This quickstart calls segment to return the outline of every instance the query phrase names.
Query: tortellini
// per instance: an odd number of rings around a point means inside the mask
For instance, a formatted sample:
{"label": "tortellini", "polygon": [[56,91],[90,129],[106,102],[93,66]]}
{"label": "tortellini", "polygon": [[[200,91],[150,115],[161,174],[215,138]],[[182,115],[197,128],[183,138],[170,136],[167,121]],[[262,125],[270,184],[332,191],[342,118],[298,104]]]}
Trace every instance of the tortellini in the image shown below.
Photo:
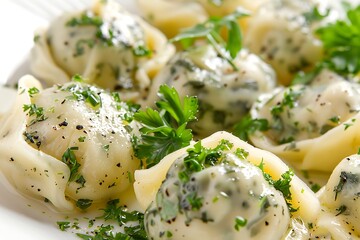
{"label": "tortellini", "polygon": [[[149,169],[143,170],[136,170],[135,175],[134,190],[141,208],[146,209],[153,201],[157,201],[157,191],[160,189],[164,190],[162,183],[165,180],[164,184],[166,184],[166,178],[168,171],[172,164],[186,155],[188,147],[179,150],[168,155],[157,165]],[[242,149],[249,154],[245,160],[258,167],[263,162],[265,172],[269,174],[274,179],[279,179],[282,174],[290,169],[277,157],[269,152],[258,149],[243,141],[227,132],[218,132],[201,141],[203,147],[210,148],[215,148],[221,141],[226,140],[233,144],[233,146],[227,153],[235,152],[236,149]],[[316,197],[306,184],[297,177],[293,176],[290,189],[292,198],[291,202],[294,209],[299,209],[292,214],[294,218],[300,217],[303,221],[308,222],[312,221],[317,215],[320,209],[319,203]],[[209,189],[214,186],[210,179],[208,185],[210,194],[215,189]],[[214,172],[220,171],[221,167],[217,168],[214,168]],[[246,164],[245,166],[255,171],[253,168]],[[245,177],[244,181],[249,181]],[[230,179],[227,183],[225,184],[230,184]],[[243,191],[246,196],[247,191]],[[223,207],[227,209],[228,205]],[[218,181],[219,180],[215,180],[214,183]],[[236,166],[230,165],[236,168]]]}
{"label": "tortellini", "polygon": [[208,11],[211,16],[224,16],[229,14],[233,12],[238,8],[240,7],[250,11],[251,12],[256,12],[257,9],[261,6],[270,1],[268,0],[194,0],[197,2],[201,3],[202,6]]}
{"label": "tortellini", "polygon": [[113,1],[97,1],[92,8],[80,12],[64,14],[50,24],[49,28],[35,35],[35,45],[32,52],[31,68],[34,74],[49,84],[66,83],[74,74],[80,74],[85,78],[87,83],[95,84],[103,88],[122,92],[122,98],[136,100],[146,95],[151,83],[152,78],[174,53],[175,49],[161,32],[148,24],[139,17],[131,14],[126,11],[117,3]]}
{"label": "tortellini", "polygon": [[199,109],[198,120],[190,126],[197,136],[205,137],[217,131],[225,129],[228,130],[247,113],[252,105],[260,94],[272,91],[275,87],[275,75],[272,68],[255,55],[250,53],[244,49],[240,52],[233,62],[238,69],[236,70],[224,59],[218,56],[216,50],[210,45],[203,45],[177,53],[160,73],[156,76],[146,104],[152,106],[156,98],[156,91],[162,83],[176,88],[181,98],[187,95],[197,95],[200,105]]}
{"label": "tortellini", "polygon": [[314,22],[306,18],[306,14],[311,14],[316,4],[312,1],[290,0],[275,0],[261,6],[249,21],[248,28],[244,38],[244,45],[253,52],[259,55],[275,69],[278,79],[281,84],[288,85],[298,71],[311,69],[322,57],[323,53],[321,41],[317,38],[313,32],[318,25],[317,21]]}
{"label": "tortellini", "polygon": [[360,237],[360,192],[360,155],[351,155],[351,156],[344,158],[334,170],[328,182],[322,191],[320,192],[319,197],[323,209],[322,214],[319,220],[318,226],[322,231],[329,232],[334,239],[359,239]]}
{"label": "tortellini", "polygon": [[162,0],[154,0],[150,1],[146,0],[139,0],[137,1],[140,11],[145,19],[158,28],[165,34],[169,37],[173,37],[179,33],[182,29],[190,27],[203,22],[209,17],[207,13],[200,4],[193,2],[174,1]]}
{"label": "tortellini", "polygon": [[137,131],[131,122],[132,113],[128,105],[120,101],[119,98],[95,87],[79,82],[72,82],[42,90],[38,81],[30,76],[24,76],[19,83],[19,94],[14,108],[8,113],[8,117],[2,121],[1,130],[0,149],[1,157],[0,162],[2,171],[12,184],[22,192],[33,195],[38,198],[46,198],[59,210],[63,211],[72,209],[71,199],[81,208],[96,202],[104,202],[118,197],[132,185],[133,173],[140,165],[140,161],[134,157],[129,130]]}
{"label": "tortellini", "polygon": [[[214,16],[219,17],[225,16],[234,12],[239,8],[241,8],[250,13],[254,12],[263,4],[264,4],[270,0],[220,0],[222,1],[214,0],[209,1],[207,0],[179,0],[175,1],[159,0],[148,1],[146,0],[138,0],[138,5],[142,14],[148,21],[161,30],[169,37],[173,37],[178,34],[181,30],[203,22],[210,17]],[[252,16],[238,19],[243,31],[246,31],[248,19]]]}
{"label": "tortellini", "polygon": [[185,163],[186,155],[179,158],[173,163],[167,174],[166,178],[162,184],[156,198],[146,210],[144,220],[148,236],[152,239],[197,239],[202,238],[210,240],[231,239],[280,239],[286,231],[290,221],[290,214],[282,193],[278,191],[265,180],[262,172],[259,168],[231,153],[226,153],[222,158],[222,163],[191,174],[189,181],[185,182],[179,178],[180,174],[186,170]]}
{"label": "tortellini", "polygon": [[[302,169],[310,169],[331,172],[343,157],[355,153],[360,144],[357,135],[360,123],[358,113],[360,109],[360,86],[358,83],[350,82],[335,74],[327,70],[323,70],[312,82],[310,85],[296,85],[286,88],[277,89],[271,94],[262,96],[253,106],[251,113],[252,119],[262,119],[267,120],[269,129],[263,132],[257,132],[249,137],[254,145],[272,152],[285,159],[290,160],[292,164],[297,165]],[[326,158],[326,165],[322,164]]]}

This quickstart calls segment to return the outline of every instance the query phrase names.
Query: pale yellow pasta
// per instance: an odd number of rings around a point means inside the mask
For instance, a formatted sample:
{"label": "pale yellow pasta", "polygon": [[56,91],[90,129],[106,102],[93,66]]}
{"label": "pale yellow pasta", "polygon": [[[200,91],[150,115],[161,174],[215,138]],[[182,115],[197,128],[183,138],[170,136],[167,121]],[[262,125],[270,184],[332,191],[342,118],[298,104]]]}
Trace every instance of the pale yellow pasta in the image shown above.
{"label": "pale yellow pasta", "polygon": [[33,197],[44,200],[46,198],[52,202],[55,207],[64,210],[72,210],[73,206],[65,197],[65,191],[70,172],[68,167],[57,159],[51,156],[37,150],[32,147],[24,141],[23,133],[26,129],[27,119],[26,114],[23,110],[23,104],[30,104],[30,97],[26,92],[29,88],[34,87],[41,89],[40,83],[32,78],[27,76],[22,78],[19,82],[18,96],[14,105],[14,110],[9,111],[6,118],[1,119],[1,126],[0,131],[1,135],[0,144],[0,164],[2,173],[16,189]]}
{"label": "pale yellow pasta", "polygon": [[145,18],[148,21],[163,32],[170,38],[178,34],[182,29],[192,27],[197,24],[204,22],[209,17],[207,13],[200,4],[193,2],[187,2],[163,0],[154,0],[150,1],[146,0],[137,0],[138,5],[141,13]]}
{"label": "pale yellow pasta", "polygon": [[123,99],[138,99],[145,95],[153,77],[172,55],[175,49],[161,32],[137,16],[130,14],[114,1],[97,1],[92,8],[79,12],[65,14],[53,21],[47,29],[39,31],[35,36],[35,43],[32,54],[31,68],[34,74],[50,85],[69,81],[73,75],[80,74],[85,77],[87,82],[107,89],[121,91]]}

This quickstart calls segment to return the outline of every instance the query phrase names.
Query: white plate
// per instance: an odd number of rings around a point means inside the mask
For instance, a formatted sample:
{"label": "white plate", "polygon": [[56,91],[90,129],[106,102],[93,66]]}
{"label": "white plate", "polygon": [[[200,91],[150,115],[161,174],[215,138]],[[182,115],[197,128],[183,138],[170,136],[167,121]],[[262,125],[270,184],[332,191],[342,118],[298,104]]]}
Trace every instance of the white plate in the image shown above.
{"label": "white plate", "polygon": [[[12,102],[16,95],[14,89],[4,89],[1,85],[7,84],[12,85],[23,75],[29,72],[29,52],[33,44],[33,32],[37,28],[48,24],[49,19],[49,15],[42,15],[38,8],[27,7],[35,2],[44,2],[40,9],[41,10],[45,8],[45,13],[55,1],[61,5],[66,1],[75,1],[73,0],[37,0],[0,0],[0,9],[2,10],[0,16],[0,26],[1,32],[0,49],[0,114],[11,107]],[[78,239],[72,231],[63,232],[58,229],[56,222],[65,220],[65,215],[58,214],[49,209],[42,203],[24,197],[18,194],[6,181],[0,173],[0,239],[9,240],[59,240]],[[135,11],[135,1],[131,0],[119,0],[125,7],[132,11]],[[57,9],[52,9],[52,18],[58,13]],[[83,3],[87,1],[91,4],[91,0],[76,0]]]}

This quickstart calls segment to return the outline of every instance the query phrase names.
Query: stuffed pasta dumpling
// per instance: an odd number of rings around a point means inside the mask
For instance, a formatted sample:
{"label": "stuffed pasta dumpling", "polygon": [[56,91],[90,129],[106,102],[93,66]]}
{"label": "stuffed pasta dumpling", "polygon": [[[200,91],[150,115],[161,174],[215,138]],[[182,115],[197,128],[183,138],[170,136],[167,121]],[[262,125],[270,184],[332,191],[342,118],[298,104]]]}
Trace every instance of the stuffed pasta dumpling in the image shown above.
{"label": "stuffed pasta dumpling", "polygon": [[267,130],[263,131],[258,131],[251,135],[250,138],[254,145],[272,152],[296,165],[302,169],[310,169],[331,172],[340,161],[343,158],[356,152],[360,143],[358,138],[360,102],[360,84],[348,81],[336,74],[328,70],[324,70],[308,85],[296,85],[286,88],[281,88],[274,90],[274,92],[266,96],[262,96],[253,106],[251,112],[252,119],[261,119],[267,122]]}
{"label": "stuffed pasta dumpling", "polygon": [[32,54],[31,68],[34,74],[49,84],[66,83],[74,74],[81,74],[85,79],[87,83],[95,84],[103,88],[122,92],[123,99],[137,99],[146,94],[152,79],[157,72],[166,62],[174,52],[174,47],[168,43],[166,37],[158,30],[147,23],[139,17],[131,14],[114,1],[97,1],[92,8],[79,12],[65,14],[54,20],[46,30],[40,31],[35,35],[35,43]]}
{"label": "stuffed pasta dumpling", "polygon": [[196,95],[199,100],[199,108],[198,121],[192,124],[191,127],[196,135],[205,137],[217,131],[224,129],[230,129],[234,123],[238,121],[245,115],[261,93],[266,93],[272,91],[275,87],[276,80],[274,72],[270,66],[263,62],[260,58],[244,49],[243,49],[232,62],[237,68],[236,70],[226,59],[219,57],[216,50],[210,45],[200,46],[177,53],[167,64],[163,70],[156,76],[147,101],[147,105],[153,105],[156,99],[156,92],[161,84],[165,84],[175,87],[181,97],[188,95]]}
{"label": "stuffed pasta dumpling", "polygon": [[131,186],[134,172],[140,165],[139,160],[134,157],[130,137],[132,111],[128,105],[120,101],[117,95],[112,96],[103,90],[80,82],[70,82],[63,85],[58,85],[42,91],[40,83],[31,76],[24,76],[19,83],[19,94],[13,110],[9,111],[7,119],[2,119],[0,146],[0,169],[13,185],[21,191],[37,198],[46,198],[59,210],[71,210],[73,201],[80,207],[88,207],[91,203],[107,201],[118,197]]}

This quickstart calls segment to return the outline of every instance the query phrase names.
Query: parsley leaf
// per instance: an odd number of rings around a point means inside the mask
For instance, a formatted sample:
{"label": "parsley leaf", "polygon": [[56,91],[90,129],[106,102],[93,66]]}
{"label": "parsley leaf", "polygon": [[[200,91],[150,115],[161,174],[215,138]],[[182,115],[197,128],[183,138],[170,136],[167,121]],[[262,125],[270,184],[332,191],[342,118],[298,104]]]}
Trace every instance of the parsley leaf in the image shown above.
{"label": "parsley leaf", "polygon": [[304,16],[307,23],[310,24],[314,22],[316,22],[322,20],[329,15],[330,11],[329,9],[324,13],[320,12],[318,6],[317,8],[316,6],[312,8],[311,11],[304,13],[303,16]]}
{"label": "parsley leaf", "polygon": [[[334,22],[320,28],[315,32],[323,43],[324,53],[323,59],[319,62],[317,64],[313,70],[307,73],[301,72],[296,75],[291,84],[293,85],[298,84],[308,84],[319,74],[322,69],[326,68],[344,76],[355,75],[360,72],[360,27],[360,5],[359,7],[347,10],[347,19]],[[318,10],[314,9],[313,12],[304,17],[311,21],[318,20],[327,16],[328,12],[323,15],[320,14]]]}
{"label": "parsley leaf", "polygon": [[188,123],[195,120],[198,107],[198,99],[195,97],[185,97],[182,102],[176,90],[166,85],[161,85],[158,94],[161,100],[155,103],[159,110],[159,111],[148,108],[146,110],[140,111],[134,114],[134,119],[143,125],[140,130],[141,134],[140,138],[134,137],[133,141],[134,145],[135,154],[139,159],[145,160],[145,166],[148,168],[155,165],[163,158],[170,153],[181,148],[189,145],[192,138],[192,134],[191,130],[186,128]]}
{"label": "parsley leaf", "polygon": [[245,141],[249,141],[249,135],[250,135],[257,131],[265,131],[269,129],[269,123],[267,119],[252,119],[250,115],[245,115],[241,120],[241,121],[234,125],[234,127],[233,134],[241,139]]}
{"label": "parsley leaf", "polygon": [[[222,58],[229,62],[229,64],[235,69],[233,70],[238,70],[234,63],[231,60],[235,58],[242,47],[242,35],[241,30],[237,21],[238,18],[246,16],[249,16],[249,12],[248,12],[243,9],[239,8],[231,14],[230,14],[222,18],[218,17],[212,17],[203,23],[202,24],[198,24],[193,27],[185,29],[179,34],[170,40],[172,42],[181,41],[185,49],[191,46],[196,38],[205,38],[215,49]],[[225,27],[228,31],[227,32],[227,42],[222,38],[220,33]],[[225,48],[227,52],[230,56],[230,59],[225,52],[224,54],[223,48]]]}
{"label": "parsley leaf", "polygon": [[68,221],[58,221],[56,222],[58,226],[61,231],[66,231],[69,227],[70,229],[70,222]]}
{"label": "parsley leaf", "polygon": [[347,13],[347,20],[339,20],[326,26],[319,28],[316,32],[321,40],[322,40],[325,52],[325,57],[324,61],[328,68],[340,74],[346,75],[349,74],[357,74],[360,70],[360,23],[360,5],[357,8],[349,10]]}

